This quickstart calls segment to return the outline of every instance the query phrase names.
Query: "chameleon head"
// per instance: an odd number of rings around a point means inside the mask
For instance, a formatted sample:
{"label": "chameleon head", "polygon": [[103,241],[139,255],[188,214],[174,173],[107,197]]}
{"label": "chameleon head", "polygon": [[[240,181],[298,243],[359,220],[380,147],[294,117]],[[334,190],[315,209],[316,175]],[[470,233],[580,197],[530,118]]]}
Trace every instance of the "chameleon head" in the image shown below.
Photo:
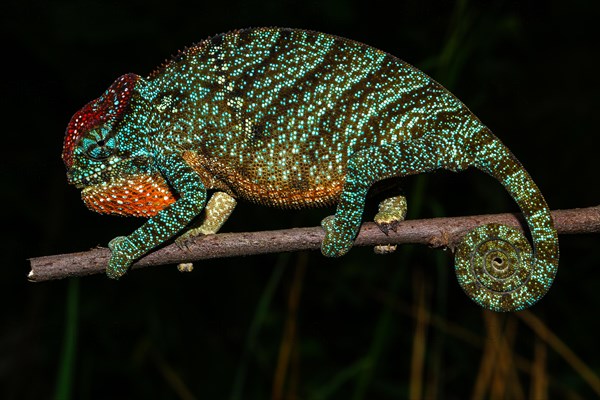
{"label": "chameleon head", "polygon": [[154,167],[151,158],[144,144],[143,122],[139,121],[141,113],[136,108],[142,104],[137,87],[144,80],[136,74],[128,74],[120,77],[97,99],[87,104],[72,117],[68,125],[63,146],[62,158],[67,168],[67,175],[69,182],[82,190],[82,197],[88,208],[101,213],[141,216],[151,216],[175,201],[166,181]]}

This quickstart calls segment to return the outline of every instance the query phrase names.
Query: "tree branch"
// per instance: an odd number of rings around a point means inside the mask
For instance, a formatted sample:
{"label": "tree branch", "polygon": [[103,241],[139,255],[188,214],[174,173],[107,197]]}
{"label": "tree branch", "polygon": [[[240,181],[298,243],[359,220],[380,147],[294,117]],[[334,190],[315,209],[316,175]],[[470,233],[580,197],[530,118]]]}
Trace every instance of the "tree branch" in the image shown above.
{"label": "tree branch", "polygon": [[[199,237],[192,239],[186,249],[180,249],[176,244],[171,244],[150,253],[133,264],[133,269],[157,265],[182,263],[206,259],[281,252],[318,249],[324,236],[323,230],[319,227],[309,227],[280,230],[238,233],[224,233]],[[491,223],[499,223],[517,227],[523,230],[524,223],[520,214],[487,215],[402,221],[395,232],[390,231],[387,236],[372,222],[364,223],[355,242],[355,246],[372,246],[380,244],[395,244],[412,243],[453,249],[467,231],[480,225]],[[97,248],[85,252],[30,258],[31,270],[28,276],[30,281],[38,282],[69,277],[89,275],[103,272],[110,257],[110,251],[106,248]],[[585,208],[553,211],[552,214],[559,234],[589,233],[600,233],[600,206]]]}

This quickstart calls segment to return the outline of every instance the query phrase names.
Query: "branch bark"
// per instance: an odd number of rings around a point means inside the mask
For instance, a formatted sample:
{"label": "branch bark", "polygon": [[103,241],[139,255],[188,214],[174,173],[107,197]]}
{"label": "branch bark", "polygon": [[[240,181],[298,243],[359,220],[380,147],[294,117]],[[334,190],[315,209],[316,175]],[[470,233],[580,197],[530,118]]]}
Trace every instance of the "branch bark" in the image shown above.
{"label": "branch bark", "polygon": [[[269,231],[236,233],[223,233],[195,238],[190,241],[186,249],[181,249],[175,244],[168,245],[146,255],[133,264],[133,269],[151,266],[189,262],[206,259],[293,251],[318,249],[324,236],[323,230],[319,227],[308,227]],[[390,231],[387,236],[372,222],[364,223],[355,242],[355,246],[372,246],[380,244],[424,244],[433,247],[454,248],[466,232],[477,226],[490,223],[500,223],[526,230],[521,214],[497,214],[446,218],[440,218],[402,221],[395,232]],[[84,276],[103,272],[110,257],[110,251],[106,248],[96,248],[85,252],[30,258],[31,270],[28,276],[30,281],[38,282],[77,276]],[[600,233],[600,205],[593,207],[551,211],[559,234]]]}

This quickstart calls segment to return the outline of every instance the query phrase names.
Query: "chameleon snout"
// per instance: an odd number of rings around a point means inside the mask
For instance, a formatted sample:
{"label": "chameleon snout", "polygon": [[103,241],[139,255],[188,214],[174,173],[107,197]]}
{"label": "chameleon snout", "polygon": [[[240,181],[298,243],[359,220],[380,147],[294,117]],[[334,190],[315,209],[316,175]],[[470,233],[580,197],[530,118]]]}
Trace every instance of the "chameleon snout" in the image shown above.
{"label": "chameleon snout", "polygon": [[75,186],[76,188],[81,189],[85,188],[89,183],[89,180],[84,177],[85,178],[78,178],[73,171],[67,171],[67,177],[68,183]]}

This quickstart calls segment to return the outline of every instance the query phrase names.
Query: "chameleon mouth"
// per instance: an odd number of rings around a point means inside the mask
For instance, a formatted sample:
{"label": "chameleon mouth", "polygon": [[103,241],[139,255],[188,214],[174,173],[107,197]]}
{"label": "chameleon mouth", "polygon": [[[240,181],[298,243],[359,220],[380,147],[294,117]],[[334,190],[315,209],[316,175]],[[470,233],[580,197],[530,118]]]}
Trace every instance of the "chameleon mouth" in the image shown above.
{"label": "chameleon mouth", "polygon": [[160,211],[177,200],[164,179],[160,174],[139,174],[106,182],[84,186],[82,192],[82,199],[88,208],[99,213],[128,216],[151,217],[155,215]]}
{"label": "chameleon mouth", "polygon": [[76,175],[69,171],[67,172],[67,176],[68,182],[74,186],[79,189],[85,189],[86,187],[98,185],[102,183],[110,180],[109,174],[111,167],[98,171],[95,171],[90,174],[84,175]]}

